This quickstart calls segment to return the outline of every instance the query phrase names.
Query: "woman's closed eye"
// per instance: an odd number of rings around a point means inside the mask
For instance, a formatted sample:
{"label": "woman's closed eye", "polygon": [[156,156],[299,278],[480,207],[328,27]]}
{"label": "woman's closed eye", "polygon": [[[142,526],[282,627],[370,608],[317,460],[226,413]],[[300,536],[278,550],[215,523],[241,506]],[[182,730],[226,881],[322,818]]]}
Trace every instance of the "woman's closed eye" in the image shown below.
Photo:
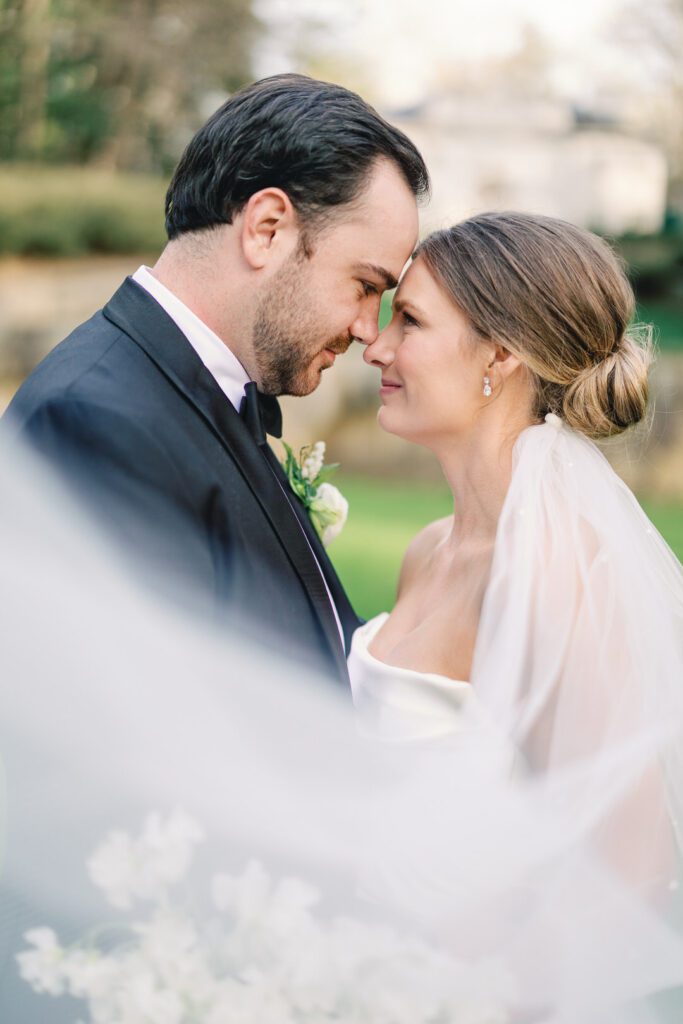
{"label": "woman's closed eye", "polygon": [[400,314],[402,318],[405,327],[419,327],[420,325],[418,321],[409,313],[405,310],[402,310]]}

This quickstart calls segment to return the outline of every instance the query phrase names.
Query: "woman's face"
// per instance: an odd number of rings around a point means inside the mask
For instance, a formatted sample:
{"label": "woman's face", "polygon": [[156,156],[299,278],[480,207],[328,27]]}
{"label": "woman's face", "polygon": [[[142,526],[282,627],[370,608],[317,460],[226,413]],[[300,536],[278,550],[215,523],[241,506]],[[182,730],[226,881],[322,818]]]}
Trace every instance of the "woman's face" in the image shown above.
{"label": "woman's face", "polygon": [[445,292],[435,281],[423,260],[418,257],[406,273],[394,297],[392,320],[373,344],[366,346],[364,361],[381,368],[381,408],[377,419],[383,429],[412,441],[438,448],[445,439],[467,435],[490,399],[483,395],[484,378],[494,350],[491,344],[476,338],[466,317],[449,299]]}

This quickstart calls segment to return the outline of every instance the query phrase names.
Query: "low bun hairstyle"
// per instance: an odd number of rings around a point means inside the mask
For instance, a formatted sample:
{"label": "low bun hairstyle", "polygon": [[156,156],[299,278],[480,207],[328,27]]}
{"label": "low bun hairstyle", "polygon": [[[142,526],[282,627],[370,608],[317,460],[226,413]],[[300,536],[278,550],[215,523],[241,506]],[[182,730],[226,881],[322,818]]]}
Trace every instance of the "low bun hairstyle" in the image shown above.
{"label": "low bun hairstyle", "polygon": [[647,407],[649,386],[648,377],[651,360],[651,345],[648,339],[643,343],[627,333],[622,338],[616,351],[580,373],[566,389],[563,398],[563,414],[569,426],[595,439],[610,437],[625,430],[643,420]]}
{"label": "low bun hairstyle", "polygon": [[638,423],[645,415],[648,399],[648,377],[652,356],[651,330],[629,326],[635,311],[634,294],[619,260],[605,241],[591,233],[559,219],[521,213],[487,213],[467,219],[451,228],[431,234],[419,246],[414,257],[423,259],[432,275],[469,320],[476,335],[502,344],[527,366],[534,384],[534,416],[540,420],[550,411],[559,415],[574,429],[595,440],[611,437]]}

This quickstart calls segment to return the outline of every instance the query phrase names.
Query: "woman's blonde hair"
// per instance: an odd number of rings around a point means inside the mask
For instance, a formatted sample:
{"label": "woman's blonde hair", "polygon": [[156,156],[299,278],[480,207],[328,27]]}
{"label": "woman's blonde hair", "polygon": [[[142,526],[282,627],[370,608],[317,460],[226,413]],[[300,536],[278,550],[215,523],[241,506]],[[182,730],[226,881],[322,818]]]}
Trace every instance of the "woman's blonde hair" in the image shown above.
{"label": "woman's blonde hair", "polygon": [[507,212],[481,214],[425,238],[414,255],[424,260],[433,276],[469,320],[477,335],[498,342],[520,358],[529,369],[535,388],[535,415],[539,420],[550,411],[562,416],[571,427],[596,440],[615,435],[642,420],[648,402],[648,373],[652,358],[651,330],[630,326],[636,308],[633,292],[619,259],[604,240],[565,221],[538,215]]}

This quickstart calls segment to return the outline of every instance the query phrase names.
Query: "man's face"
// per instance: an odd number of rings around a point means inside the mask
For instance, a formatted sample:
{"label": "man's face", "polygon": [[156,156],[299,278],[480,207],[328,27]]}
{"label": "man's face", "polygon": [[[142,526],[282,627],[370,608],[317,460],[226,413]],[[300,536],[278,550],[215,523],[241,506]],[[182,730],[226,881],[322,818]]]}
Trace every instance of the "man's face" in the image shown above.
{"label": "man's face", "polygon": [[258,304],[253,326],[253,345],[262,391],[269,394],[307,395],[319,385],[322,371],[333,365],[336,356],[345,352],[354,338],[368,345],[377,338],[380,302],[383,291],[395,285],[418,240],[418,219],[415,199],[395,164],[383,159],[374,166],[365,191],[354,203],[335,212],[333,221],[312,237],[310,257],[300,249],[282,267],[273,278]]}

